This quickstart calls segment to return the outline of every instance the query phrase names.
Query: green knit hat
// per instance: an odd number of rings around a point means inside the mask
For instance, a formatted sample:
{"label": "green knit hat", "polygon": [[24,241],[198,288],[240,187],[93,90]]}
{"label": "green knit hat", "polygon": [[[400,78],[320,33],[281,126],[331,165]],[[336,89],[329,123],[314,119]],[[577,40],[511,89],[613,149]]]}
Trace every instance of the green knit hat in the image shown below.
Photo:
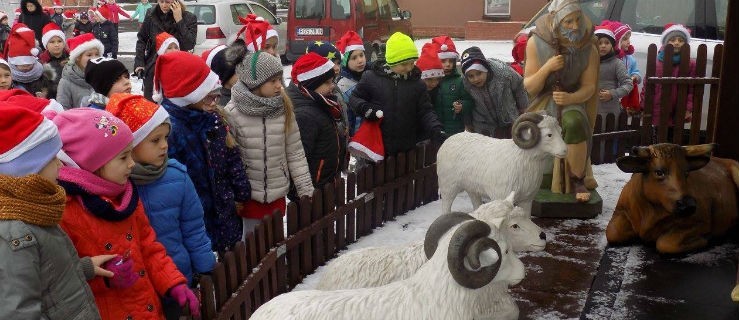
{"label": "green knit hat", "polygon": [[418,51],[412,39],[408,36],[400,32],[396,32],[387,40],[385,57],[387,65],[393,65],[412,59],[417,59],[419,56]]}

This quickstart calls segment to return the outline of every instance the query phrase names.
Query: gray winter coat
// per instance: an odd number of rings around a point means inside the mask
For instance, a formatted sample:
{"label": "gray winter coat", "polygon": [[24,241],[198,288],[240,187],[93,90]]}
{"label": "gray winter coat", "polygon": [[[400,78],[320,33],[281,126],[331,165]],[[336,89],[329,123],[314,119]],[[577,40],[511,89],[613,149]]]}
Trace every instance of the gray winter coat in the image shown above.
{"label": "gray winter coat", "polygon": [[65,109],[77,108],[83,105],[87,106],[87,101],[83,101],[83,98],[92,94],[95,90],[85,81],[84,72],[76,64],[72,63],[65,66],[62,72],[62,76],[59,82],[56,99]]}
{"label": "gray winter coat", "polygon": [[633,83],[623,62],[614,56],[606,60],[600,62],[599,85],[599,90],[606,89],[610,92],[613,98],[608,101],[602,101],[598,100],[598,113],[604,117],[609,113],[613,113],[617,116],[621,110],[620,99],[629,94],[633,88]]}
{"label": "gray winter coat", "polygon": [[70,239],[60,227],[42,227],[15,220],[0,220],[0,293],[0,319],[56,319],[73,320],[100,319],[92,291],[85,280],[94,278],[94,270],[90,258],[80,259]]}

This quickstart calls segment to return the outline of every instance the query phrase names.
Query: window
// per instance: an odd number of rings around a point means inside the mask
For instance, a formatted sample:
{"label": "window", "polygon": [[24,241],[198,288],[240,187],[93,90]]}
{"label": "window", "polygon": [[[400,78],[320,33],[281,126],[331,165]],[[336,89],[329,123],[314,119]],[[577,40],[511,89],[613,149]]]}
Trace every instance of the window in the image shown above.
{"label": "window", "polygon": [[634,32],[641,32],[653,34],[661,34],[664,29],[664,25],[668,23],[677,23],[682,24],[691,29],[696,31],[695,14],[695,0],[648,1],[626,0],[624,2],[621,14],[621,21],[630,25]]}
{"label": "window", "polygon": [[204,25],[208,25],[215,24],[215,6],[211,5],[188,5],[186,9],[194,15],[197,19],[197,24]]}
{"label": "window", "polygon": [[364,4],[364,14],[366,19],[374,20],[376,18],[377,10],[377,4],[376,0],[363,0]]}
{"label": "window", "polygon": [[262,6],[257,4],[252,4],[251,6],[253,10],[253,13],[258,16],[263,18],[272,25],[276,25],[276,19],[271,13],[269,10]]}
{"label": "window", "polygon": [[331,3],[331,15],[332,19],[347,19],[351,14],[350,0],[329,0]]}
{"label": "window", "polygon": [[379,17],[382,18],[389,18],[391,17],[389,0],[377,0],[378,7],[379,11]]}
{"label": "window", "polygon": [[725,40],[726,26],[726,20],[728,13],[728,0],[715,0],[716,21],[717,35],[718,40]]}
{"label": "window", "polygon": [[245,4],[234,4],[230,6],[232,19],[233,21],[236,25],[240,25],[242,24],[240,20],[239,21],[239,17],[245,17],[249,14],[251,13],[251,12],[248,6],[244,3]]}
{"label": "window", "polygon": [[390,5],[390,13],[392,17],[401,17],[398,4],[397,4],[396,0],[388,0]]}
{"label": "window", "polygon": [[295,0],[295,17],[298,19],[316,19],[324,17],[325,8],[324,7],[324,0]]}

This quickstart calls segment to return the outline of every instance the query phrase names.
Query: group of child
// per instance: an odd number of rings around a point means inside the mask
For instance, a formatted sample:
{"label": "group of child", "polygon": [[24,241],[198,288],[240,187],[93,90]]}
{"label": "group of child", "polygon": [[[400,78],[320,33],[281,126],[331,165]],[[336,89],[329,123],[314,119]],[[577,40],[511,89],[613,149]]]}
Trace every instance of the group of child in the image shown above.
{"label": "group of child", "polygon": [[[384,59],[368,62],[363,39],[353,30],[343,35],[336,45],[316,41],[293,65],[289,86],[283,87],[283,67],[276,51],[279,35],[265,20],[250,15],[239,37],[232,45],[215,47],[198,56],[179,50],[178,39],[164,32],[157,35],[152,101],[131,93],[128,69],[114,57],[104,57],[105,45],[88,32],[66,40],[60,29],[47,26],[41,36],[45,51],[39,56],[33,30],[21,23],[13,24],[0,67],[0,204],[0,256],[0,271],[12,280],[0,282],[0,295],[10,298],[0,308],[0,318],[78,318],[83,319],[176,318],[186,305],[195,316],[199,313],[198,300],[189,287],[197,274],[211,272],[218,256],[255,229],[266,215],[286,210],[286,198],[312,197],[314,190],[334,182],[346,168],[348,141],[363,143],[368,152],[376,142],[356,140],[363,126],[375,123],[381,132],[382,157],[410,150],[424,139],[440,145],[448,135],[467,130],[492,136],[510,124],[529,105],[520,74],[504,62],[486,58],[477,46],[458,54],[452,38],[440,35],[424,45],[420,55],[411,37],[396,32],[387,41]],[[622,98],[640,78],[638,70],[626,71],[637,64],[629,54],[629,26],[605,21],[597,33],[601,60],[601,102]],[[34,82],[43,66],[62,70],[55,90],[36,89]],[[690,39],[686,28],[674,25],[663,34],[663,42],[676,46]]]}

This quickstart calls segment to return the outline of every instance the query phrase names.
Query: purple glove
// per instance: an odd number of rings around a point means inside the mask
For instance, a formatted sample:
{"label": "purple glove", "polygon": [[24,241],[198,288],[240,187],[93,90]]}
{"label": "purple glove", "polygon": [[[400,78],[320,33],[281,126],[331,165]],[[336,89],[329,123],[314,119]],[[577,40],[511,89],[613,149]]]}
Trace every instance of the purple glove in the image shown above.
{"label": "purple glove", "polygon": [[127,259],[120,255],[119,255],[104,264],[101,267],[114,273],[113,277],[104,279],[108,287],[112,288],[123,289],[133,286],[136,281],[139,277],[133,270],[133,260]]}
{"label": "purple glove", "polygon": [[187,304],[191,313],[194,317],[200,317],[199,301],[193,292],[188,288],[186,284],[180,284],[171,288],[169,291],[170,296],[175,299],[180,306],[183,307]]}

